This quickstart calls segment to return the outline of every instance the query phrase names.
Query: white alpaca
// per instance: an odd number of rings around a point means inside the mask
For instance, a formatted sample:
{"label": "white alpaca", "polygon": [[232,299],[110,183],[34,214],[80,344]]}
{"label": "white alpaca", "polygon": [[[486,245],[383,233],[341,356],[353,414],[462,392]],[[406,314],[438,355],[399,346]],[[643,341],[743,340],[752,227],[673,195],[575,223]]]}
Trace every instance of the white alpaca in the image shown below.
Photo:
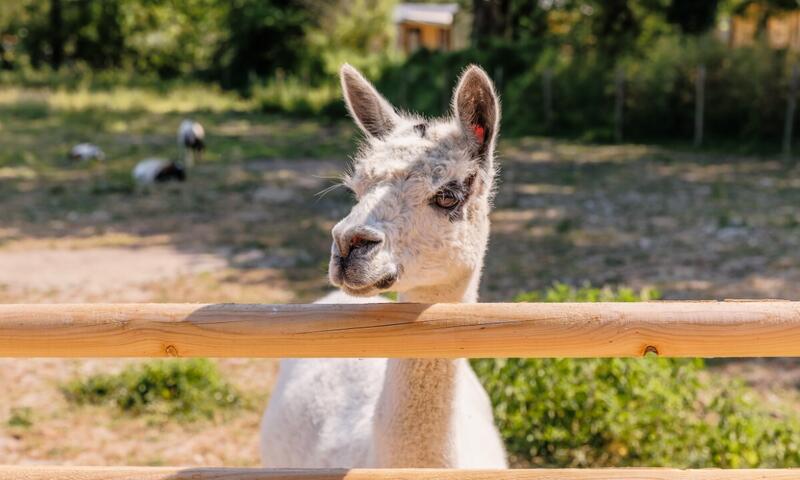
{"label": "white alpaca", "polygon": [[[400,301],[424,303],[445,302],[475,302],[489,231],[489,213],[495,169],[493,159],[499,120],[499,104],[492,83],[483,70],[472,65],[462,76],[454,93],[452,118],[429,120],[396,112],[359,72],[346,64],[340,72],[348,110],[368,138],[354,162],[353,172],[344,180],[359,200],[350,213],[334,227],[329,276],[332,283],[346,292],[329,295],[319,303],[377,302],[376,293],[391,290],[399,292]],[[465,359],[299,359],[282,361],[278,380],[262,422],[261,440],[262,462],[269,467],[408,467],[507,468],[506,455],[492,416],[489,398]]]}

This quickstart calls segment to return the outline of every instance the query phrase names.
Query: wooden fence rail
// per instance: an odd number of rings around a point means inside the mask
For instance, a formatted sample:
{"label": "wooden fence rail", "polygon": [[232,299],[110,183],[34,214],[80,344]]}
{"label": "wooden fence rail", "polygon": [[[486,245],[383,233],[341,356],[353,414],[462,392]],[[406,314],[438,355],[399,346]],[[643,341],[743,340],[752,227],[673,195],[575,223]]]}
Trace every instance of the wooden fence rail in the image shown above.
{"label": "wooden fence rail", "polygon": [[0,305],[0,356],[5,357],[347,357],[635,357],[650,352],[673,357],[749,357],[800,356],[800,302],[776,301],[728,301],[724,302],[571,303],[559,304],[366,304],[356,305],[124,304]]}
{"label": "wooden fence rail", "polygon": [[[120,304],[90,305],[0,305],[0,357],[158,357],[169,356],[254,357],[386,356],[391,357],[592,357],[639,356],[650,352],[668,356],[800,356],[800,302],[772,301],[731,301],[721,302],[584,303],[562,304],[468,304],[256,305]],[[693,470],[633,468],[613,469],[552,469],[500,471],[409,469],[357,470],[276,470],[239,468],[0,466],[0,480],[190,480],[367,480],[569,480],[732,480],[757,479],[784,480],[800,478],[800,469],[727,470],[709,469]]]}
{"label": "wooden fence rail", "polygon": [[249,468],[184,468],[162,467],[15,467],[0,467],[0,480],[248,480],[468,480],[758,480],[795,480],[800,478],[800,469],[773,470],[769,469],[757,469],[726,470],[712,469],[685,470],[662,468],[552,469],[507,470],[503,471],[479,470],[399,469],[349,470],[276,470]]}

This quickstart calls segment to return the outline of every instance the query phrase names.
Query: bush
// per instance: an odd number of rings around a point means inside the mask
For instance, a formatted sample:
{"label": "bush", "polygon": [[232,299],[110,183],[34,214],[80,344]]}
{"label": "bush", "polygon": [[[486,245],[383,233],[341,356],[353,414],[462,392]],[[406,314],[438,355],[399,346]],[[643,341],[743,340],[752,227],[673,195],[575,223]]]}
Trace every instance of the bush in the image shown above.
{"label": "bush", "polygon": [[[789,416],[775,416],[759,405],[755,393],[741,383],[714,378],[705,368],[702,359],[663,359],[650,356],[643,359],[518,359],[476,360],[473,364],[493,403],[495,416],[513,464],[522,466],[561,467],[648,466],[698,467],[787,467],[800,465],[800,423]],[[628,289],[573,288],[560,283],[543,292],[520,295],[517,301],[638,301],[658,298],[658,292],[634,292]]]}
{"label": "bush", "polygon": [[[734,139],[745,147],[758,146],[766,142],[777,145],[783,131],[789,70],[787,54],[759,44],[732,49],[712,38],[664,35],[642,52],[632,51],[624,57],[614,57],[597,49],[574,49],[567,45],[512,45],[497,43],[486,47],[455,52],[432,52],[420,50],[402,63],[385,68],[378,82],[379,89],[398,106],[430,115],[447,113],[452,88],[459,73],[470,63],[481,64],[495,80],[503,102],[503,134],[508,135],[557,135],[592,141],[612,141],[614,128],[615,78],[617,69],[625,72],[623,122],[623,137],[629,140],[692,140],[694,124],[695,81],[698,65],[705,65],[705,136],[710,141]],[[552,117],[549,125],[544,113],[543,80],[546,70],[552,74]]]}
{"label": "bush", "polygon": [[118,374],[112,375],[102,374],[94,375],[84,379],[76,379],[62,389],[69,400],[75,403],[97,405],[112,403],[124,411],[139,415],[144,414],[192,420],[202,417],[211,418],[218,409],[238,406],[242,403],[242,399],[235,389],[224,381],[213,363],[206,359],[193,359],[174,361],[158,361],[129,366]]}
{"label": "bush", "polygon": [[342,118],[347,114],[344,106],[338,84],[324,84],[314,87],[295,78],[287,79],[277,79],[253,88],[252,95],[261,109],[266,112],[278,112],[301,116],[328,116],[328,112],[337,118]]}

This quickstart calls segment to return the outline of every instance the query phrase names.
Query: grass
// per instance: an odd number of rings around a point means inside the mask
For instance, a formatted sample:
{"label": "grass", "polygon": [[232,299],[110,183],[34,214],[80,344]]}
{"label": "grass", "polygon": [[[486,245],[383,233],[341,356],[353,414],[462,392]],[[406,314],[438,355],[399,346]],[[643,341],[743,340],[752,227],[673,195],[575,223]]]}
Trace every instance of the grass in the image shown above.
{"label": "grass", "polygon": [[[330,288],[325,279],[332,226],[348,212],[352,202],[342,191],[315,197],[346,166],[355,131],[348,120],[333,123],[264,112],[263,98],[243,99],[202,87],[178,86],[176,91],[132,86],[68,91],[10,87],[0,95],[0,255],[55,253],[72,260],[99,249],[115,249],[155,259],[154,248],[215,257],[213,270],[181,271],[133,283],[129,273],[144,270],[139,263],[117,264],[74,288],[52,284],[20,290],[17,278],[0,277],[0,301],[302,302],[316,299]],[[800,191],[797,173],[772,159],[691,154],[645,145],[587,145],[539,138],[505,139],[500,144],[501,173],[481,294],[481,301],[520,301],[640,299],[661,293],[668,299],[800,297],[800,261],[797,257]],[[219,361],[219,378],[241,399],[230,406],[204,394],[217,388],[195,386],[187,396],[161,383],[167,398],[120,386],[129,361],[4,361],[0,376],[9,400],[0,406],[0,423],[21,438],[18,447],[0,441],[0,456],[12,463],[39,461],[79,463],[245,465],[257,464],[256,427],[276,369],[274,363],[256,359]],[[644,462],[626,442],[640,441],[632,435],[647,428],[621,405],[602,403],[622,392],[593,383],[603,371],[623,382],[628,377],[674,385],[675,379],[702,380],[693,418],[767,445],[786,445],[794,433],[774,428],[776,422],[792,423],[787,411],[800,406],[795,363],[712,362],[695,371],[671,370],[655,359],[646,363],[570,363],[542,368],[543,376],[531,374],[526,363],[494,364],[504,381],[489,389],[499,399],[510,382],[518,395],[505,405],[504,425],[519,464],[562,465],[579,461],[568,452],[606,455],[585,458],[584,462]],[[131,187],[129,169],[141,158],[175,156],[175,128],[187,115],[202,121],[209,134],[209,152],[185,183],[138,194]],[[573,441],[592,445],[591,453],[565,446],[573,424],[552,427],[544,444],[531,423],[582,412],[563,408],[565,395],[582,393],[559,381],[564,378],[582,382],[602,396],[589,411],[613,431],[615,415],[626,416],[625,433],[587,436],[580,419]],[[71,144],[90,140],[103,146],[109,158],[106,164],[72,164],[64,157]],[[753,456],[743,450],[738,460],[701,453],[706,464],[751,466]],[[150,385],[159,384],[149,362],[126,375]],[[752,404],[739,402],[740,385],[713,382],[734,378],[759,385],[745,391]],[[80,442],[98,433],[112,439],[87,452]],[[517,413],[537,406],[532,397],[550,401],[540,418]],[[629,290],[572,288],[585,282],[632,286]],[[725,407],[731,427],[718,425],[722,416],[701,415]],[[751,376],[726,370],[735,364],[757,369]],[[657,421],[656,409],[646,407],[641,422]],[[654,406],[671,392],[651,391]],[[677,456],[681,466],[698,465],[700,460]],[[532,445],[552,445],[552,450],[531,454]],[[759,454],[758,461],[765,466],[779,457]],[[201,413],[188,421],[181,405]],[[65,395],[53,385],[74,387],[74,394]],[[733,449],[734,440],[720,440],[720,448]],[[733,385],[727,394],[718,386]]]}
{"label": "grass", "polygon": [[28,407],[20,407],[16,408],[12,408],[8,420],[6,421],[6,425],[11,428],[27,429],[33,426],[33,410]]}
{"label": "grass", "polygon": [[[96,173],[96,181],[117,186],[128,183],[130,169],[138,161],[147,157],[174,158],[177,154],[174,136],[179,122],[188,115],[206,125],[210,148],[204,160],[207,164],[244,162],[248,160],[279,157],[288,158],[343,154],[351,148],[353,131],[336,125],[324,125],[308,120],[287,120],[263,112],[257,100],[249,100],[205,86],[181,86],[162,92],[152,89],[128,87],[118,87],[107,90],[55,90],[9,87],[0,92],[0,142],[5,146],[0,153],[0,171],[5,178],[15,178],[48,175],[62,179],[72,177],[88,169]],[[105,151],[109,159],[104,167],[71,164],[65,157],[71,145],[86,141],[99,144]]]}
{"label": "grass", "polygon": [[214,364],[205,359],[157,361],[130,366],[117,374],[98,374],[74,380],[63,386],[63,391],[69,401],[81,405],[97,405],[112,404],[122,411],[137,415],[148,415],[164,421],[172,418],[189,421],[201,418],[213,418],[219,411],[239,407],[244,402],[241,394],[224,380]]}

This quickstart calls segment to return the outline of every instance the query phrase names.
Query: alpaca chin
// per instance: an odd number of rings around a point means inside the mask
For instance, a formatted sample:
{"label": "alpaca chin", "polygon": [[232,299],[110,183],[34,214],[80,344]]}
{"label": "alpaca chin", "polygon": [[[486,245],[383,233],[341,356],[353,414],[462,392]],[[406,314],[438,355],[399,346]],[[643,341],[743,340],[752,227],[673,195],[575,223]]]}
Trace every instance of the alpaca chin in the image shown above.
{"label": "alpaca chin", "polygon": [[[343,267],[341,259],[334,255],[331,259],[329,267],[329,281],[335,286],[340,288],[349,295],[362,297],[373,296],[378,293],[387,291],[398,282],[400,268],[393,265],[388,265],[381,268],[374,268],[370,265],[350,265]],[[381,272],[376,274],[375,270]]]}

